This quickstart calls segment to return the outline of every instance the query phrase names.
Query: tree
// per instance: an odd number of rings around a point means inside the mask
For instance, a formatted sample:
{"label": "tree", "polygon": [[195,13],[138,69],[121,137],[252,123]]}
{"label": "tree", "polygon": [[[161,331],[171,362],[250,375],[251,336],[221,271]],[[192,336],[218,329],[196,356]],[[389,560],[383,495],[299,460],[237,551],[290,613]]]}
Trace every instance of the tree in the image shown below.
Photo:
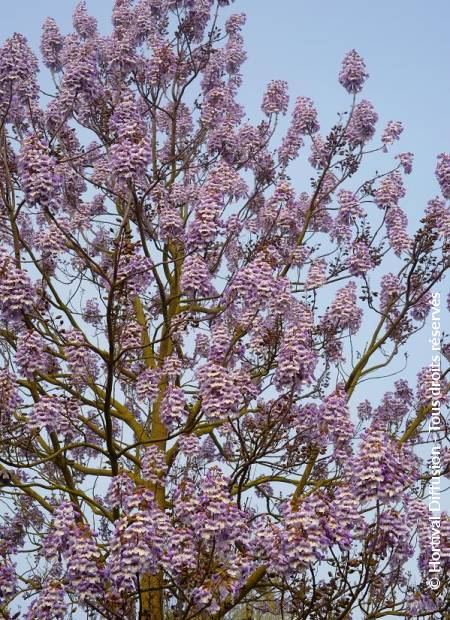
{"label": "tree", "polygon": [[[74,10],[74,32],[63,37],[52,18],[44,22],[40,54],[54,81],[54,94],[40,92],[37,60],[21,34],[13,34],[0,49],[1,184],[0,325],[0,404],[2,509],[0,588],[2,617],[36,619],[80,617],[118,619],[264,618],[325,619],[400,617],[448,618],[448,560],[442,553],[438,586],[427,583],[433,552],[428,508],[431,443],[428,427],[431,412],[438,427],[432,443],[438,452],[447,436],[444,421],[448,369],[425,361],[414,388],[401,377],[383,394],[383,375],[399,371],[396,362],[432,312],[436,352],[441,340],[438,322],[439,285],[450,265],[450,155],[440,154],[435,171],[443,194],[428,203],[419,230],[411,235],[400,201],[405,196],[404,175],[412,172],[412,153],[388,154],[403,128],[394,121],[377,137],[375,108],[359,94],[368,75],[364,61],[354,49],[345,56],[338,79],[350,96],[348,112],[322,137],[314,104],[307,96],[296,99],[285,131],[282,118],[290,107],[286,82],[271,81],[262,99],[263,119],[251,125],[237,99],[245,54],[241,32],[245,15],[230,13],[228,0],[115,0],[112,33],[103,37],[82,1]],[[296,191],[289,173],[309,155],[312,178]],[[375,153],[388,159],[387,172],[362,177],[362,164]],[[379,401],[370,403],[361,387],[370,377],[381,377]],[[441,549],[449,535],[449,516],[441,514]],[[419,584],[410,570],[415,560],[424,578]],[[448,449],[441,448],[442,469],[448,468]],[[450,347],[443,342],[444,358],[450,359]]]}

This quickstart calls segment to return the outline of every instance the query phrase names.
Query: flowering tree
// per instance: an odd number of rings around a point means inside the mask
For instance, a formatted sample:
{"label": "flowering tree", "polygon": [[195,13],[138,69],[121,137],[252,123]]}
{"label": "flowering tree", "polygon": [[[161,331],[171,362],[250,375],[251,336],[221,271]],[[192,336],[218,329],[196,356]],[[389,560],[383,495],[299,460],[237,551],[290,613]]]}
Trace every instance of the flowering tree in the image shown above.
{"label": "flowering tree", "polygon": [[[321,136],[316,108],[307,96],[296,99],[285,131],[280,120],[290,109],[286,82],[271,81],[262,99],[262,119],[251,125],[237,99],[245,53],[241,33],[245,15],[229,13],[228,0],[116,0],[112,13],[113,33],[103,37],[82,1],[73,12],[74,33],[63,37],[52,18],[44,22],[40,54],[54,81],[54,94],[40,97],[37,60],[23,36],[14,33],[0,48],[1,187],[0,320],[0,463],[2,510],[0,549],[0,610],[3,618],[45,619],[79,617],[116,619],[271,618],[325,619],[403,617],[444,618],[448,605],[445,557],[436,588],[426,584],[432,548],[427,501],[432,471],[420,443],[429,442],[428,417],[446,404],[446,369],[424,367],[413,387],[402,377],[374,403],[365,400],[360,384],[399,369],[395,362],[439,302],[438,285],[450,265],[450,155],[439,155],[436,172],[443,195],[429,201],[418,231],[411,235],[400,201],[405,195],[403,175],[412,172],[412,153],[388,154],[403,128],[394,121],[376,138],[377,115],[372,104],[358,95],[367,77],[365,63],[354,50],[346,54],[338,80],[349,94],[349,109],[328,133]],[[361,179],[361,165],[373,152],[386,153],[387,171]],[[309,160],[312,178],[298,192],[288,177],[296,162]],[[449,516],[441,514],[442,548],[449,533]],[[442,410],[436,446],[446,439]],[[417,560],[424,580],[414,577]]]}

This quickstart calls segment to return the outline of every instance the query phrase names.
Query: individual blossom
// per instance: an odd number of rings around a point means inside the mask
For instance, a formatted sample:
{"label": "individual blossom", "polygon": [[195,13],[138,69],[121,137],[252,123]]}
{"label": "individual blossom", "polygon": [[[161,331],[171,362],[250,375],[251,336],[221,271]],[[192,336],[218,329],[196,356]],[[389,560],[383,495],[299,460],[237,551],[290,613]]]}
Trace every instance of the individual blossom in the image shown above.
{"label": "individual blossom", "polygon": [[262,110],[266,115],[281,113],[285,114],[287,111],[289,101],[288,88],[287,82],[282,80],[275,80],[270,82],[263,97]]}
{"label": "individual blossom", "polygon": [[341,70],[339,74],[339,82],[350,94],[354,94],[360,91],[365,81],[370,76],[367,72],[365,63],[362,57],[353,49],[346,54],[343,60]]}

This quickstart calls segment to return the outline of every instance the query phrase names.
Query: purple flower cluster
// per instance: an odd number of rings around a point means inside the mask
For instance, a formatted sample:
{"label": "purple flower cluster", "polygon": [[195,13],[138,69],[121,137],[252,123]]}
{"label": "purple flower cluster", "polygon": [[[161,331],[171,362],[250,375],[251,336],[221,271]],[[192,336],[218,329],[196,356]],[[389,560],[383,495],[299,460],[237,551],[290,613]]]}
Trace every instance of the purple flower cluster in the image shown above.
{"label": "purple flower cluster", "polygon": [[350,442],[354,434],[354,427],[351,421],[349,408],[347,404],[347,399],[346,394],[342,385],[338,385],[335,392],[325,397],[319,409],[319,419],[324,426],[334,445],[334,450],[336,458],[341,459],[347,457],[351,452],[351,446]]}
{"label": "purple flower cluster", "polygon": [[67,616],[69,605],[63,586],[57,579],[53,580],[50,578],[44,586],[36,599],[28,610],[26,616],[26,620],[64,620]]}
{"label": "purple flower cluster", "polygon": [[48,371],[50,364],[50,355],[46,352],[47,345],[46,341],[40,335],[37,331],[29,332],[24,331],[18,336],[15,360],[18,368],[25,377],[29,378],[33,378],[34,373],[44,373]]}
{"label": "purple flower cluster", "polygon": [[192,254],[185,259],[183,267],[183,271],[181,279],[181,289],[190,297],[207,297],[213,295],[215,291],[211,281],[211,274],[205,261],[198,254]]}
{"label": "purple flower cluster", "polygon": [[267,115],[281,113],[285,114],[287,111],[289,102],[288,87],[287,82],[280,80],[275,80],[271,82],[270,81],[263,99],[262,108],[263,112]]}
{"label": "purple flower cluster", "polygon": [[405,174],[410,174],[412,171],[412,166],[414,158],[414,154],[410,152],[404,152],[395,157],[398,158]]}
{"label": "purple flower cluster", "polygon": [[438,156],[438,161],[436,167],[436,175],[443,195],[446,199],[450,199],[450,154],[443,153]]}
{"label": "purple flower cluster", "polygon": [[73,25],[79,35],[83,39],[87,39],[93,37],[97,34],[97,23],[95,18],[88,15],[87,11],[86,2],[83,0],[77,4],[73,14]]}
{"label": "purple flower cluster", "polygon": [[66,334],[66,343],[64,347],[68,368],[71,374],[71,379],[75,384],[82,385],[86,385],[86,379],[95,380],[99,372],[98,365],[95,353],[88,346],[86,339],[82,333],[76,330],[72,330]]}
{"label": "purple flower cluster", "polygon": [[397,256],[399,256],[410,248],[411,244],[411,240],[407,232],[407,228],[408,220],[406,215],[402,209],[397,206],[393,206],[387,211],[386,218],[386,232],[391,246]]}
{"label": "purple flower cluster", "polygon": [[399,200],[405,196],[405,189],[401,175],[398,171],[394,171],[382,179],[379,186],[375,191],[374,195],[377,206],[381,208],[386,208],[396,206]]}
{"label": "purple flower cluster", "polygon": [[54,19],[48,17],[44,22],[42,28],[42,32],[40,48],[41,53],[44,64],[52,71],[59,71],[61,67],[61,61],[60,56],[64,39]]}
{"label": "purple flower cluster", "polygon": [[6,116],[7,120],[21,123],[28,118],[37,101],[39,93],[39,87],[37,81],[38,63],[37,59],[29,47],[25,38],[20,33],[14,33],[0,48],[0,112],[2,116]]}
{"label": "purple flower cluster", "polygon": [[183,389],[177,386],[168,385],[161,403],[161,418],[167,428],[172,430],[183,422],[186,416],[185,409],[185,398]]}
{"label": "purple flower cluster", "polygon": [[370,140],[375,134],[375,127],[378,120],[378,116],[371,102],[363,100],[358,104],[354,108],[347,127],[346,134],[349,141],[352,145],[364,144]]}
{"label": "purple flower cluster", "polygon": [[351,282],[338,291],[330,307],[322,318],[321,324],[324,329],[330,329],[335,331],[339,331],[348,329],[352,334],[356,333],[360,327],[363,313],[361,308],[357,307],[357,299],[356,292],[357,286],[355,282]]}
{"label": "purple flower cluster", "polygon": [[285,386],[296,386],[297,388],[303,383],[311,383],[314,378],[314,371],[317,364],[317,357],[311,346],[311,338],[302,329],[292,326],[286,330],[282,341],[278,355],[278,366],[274,378],[274,383],[279,389]]}
{"label": "purple flower cluster", "polygon": [[146,126],[134,97],[130,91],[126,91],[112,118],[110,124],[115,140],[109,150],[109,160],[112,178],[121,186],[130,183],[143,182],[146,171],[151,158],[151,149],[147,135]]}
{"label": "purple flower cluster", "polygon": [[108,560],[107,569],[114,586],[119,592],[134,591],[135,578],[138,574],[149,573],[155,574],[160,566],[166,546],[170,544],[173,534],[173,529],[167,516],[155,506],[152,491],[143,490],[128,498],[126,513],[115,522],[115,529],[110,544],[111,551]]}
{"label": "purple flower cluster", "polygon": [[393,440],[380,427],[374,426],[365,431],[361,439],[361,444],[358,454],[353,458],[352,471],[354,475],[354,483],[357,494],[362,502],[380,501],[385,502],[397,501],[402,494],[403,488],[415,480],[417,473],[417,462],[410,449],[405,446],[400,446]]}
{"label": "purple flower cluster", "polygon": [[403,131],[403,126],[401,122],[397,121],[389,121],[382,135],[381,139],[382,143],[386,146],[386,145],[391,144],[398,140],[399,140],[400,136]]}
{"label": "purple flower cluster", "polygon": [[160,379],[160,373],[152,368],[148,368],[140,373],[137,378],[135,386],[137,395],[140,400],[147,400],[151,402],[158,396]]}
{"label": "purple flower cluster", "polygon": [[308,271],[306,282],[306,288],[311,289],[319,287],[325,283],[327,279],[327,261],[324,259],[317,259],[312,262]]}
{"label": "purple flower cluster", "polygon": [[2,368],[0,371],[0,425],[7,424],[9,423],[10,419],[21,404],[22,400],[18,391],[14,375],[6,368]]}
{"label": "purple flower cluster", "polygon": [[16,267],[11,256],[5,252],[0,252],[0,314],[6,322],[19,322],[23,317],[23,315],[31,311],[36,302],[36,297],[32,283],[27,272]]}
{"label": "purple flower cluster", "polygon": [[372,269],[374,265],[369,248],[364,240],[354,241],[351,247],[352,253],[347,262],[348,267],[351,274],[356,276],[359,275],[363,275]]}
{"label": "purple flower cluster", "polygon": [[241,394],[239,389],[230,370],[215,363],[210,363],[198,368],[197,375],[200,392],[202,396],[202,408],[207,418],[211,420],[219,419],[235,411],[241,398]]}
{"label": "purple flower cluster", "polygon": [[64,420],[62,413],[63,409],[61,401],[57,397],[49,396],[43,396],[33,407],[29,416],[29,427],[33,430],[39,430],[42,428],[46,428],[48,432],[61,432],[63,435],[67,429],[67,420]]}
{"label": "purple flower cluster", "polygon": [[55,160],[49,153],[48,147],[35,135],[31,135],[23,140],[19,156],[19,166],[23,190],[30,205],[40,205],[44,207],[56,207],[56,202],[60,181],[60,177],[57,172],[57,165]]}
{"label": "purple flower cluster", "polygon": [[366,66],[361,56],[353,49],[346,54],[343,60],[341,71],[339,75],[339,81],[341,84],[349,93],[354,94],[360,91],[364,83],[369,76],[366,70]]}

